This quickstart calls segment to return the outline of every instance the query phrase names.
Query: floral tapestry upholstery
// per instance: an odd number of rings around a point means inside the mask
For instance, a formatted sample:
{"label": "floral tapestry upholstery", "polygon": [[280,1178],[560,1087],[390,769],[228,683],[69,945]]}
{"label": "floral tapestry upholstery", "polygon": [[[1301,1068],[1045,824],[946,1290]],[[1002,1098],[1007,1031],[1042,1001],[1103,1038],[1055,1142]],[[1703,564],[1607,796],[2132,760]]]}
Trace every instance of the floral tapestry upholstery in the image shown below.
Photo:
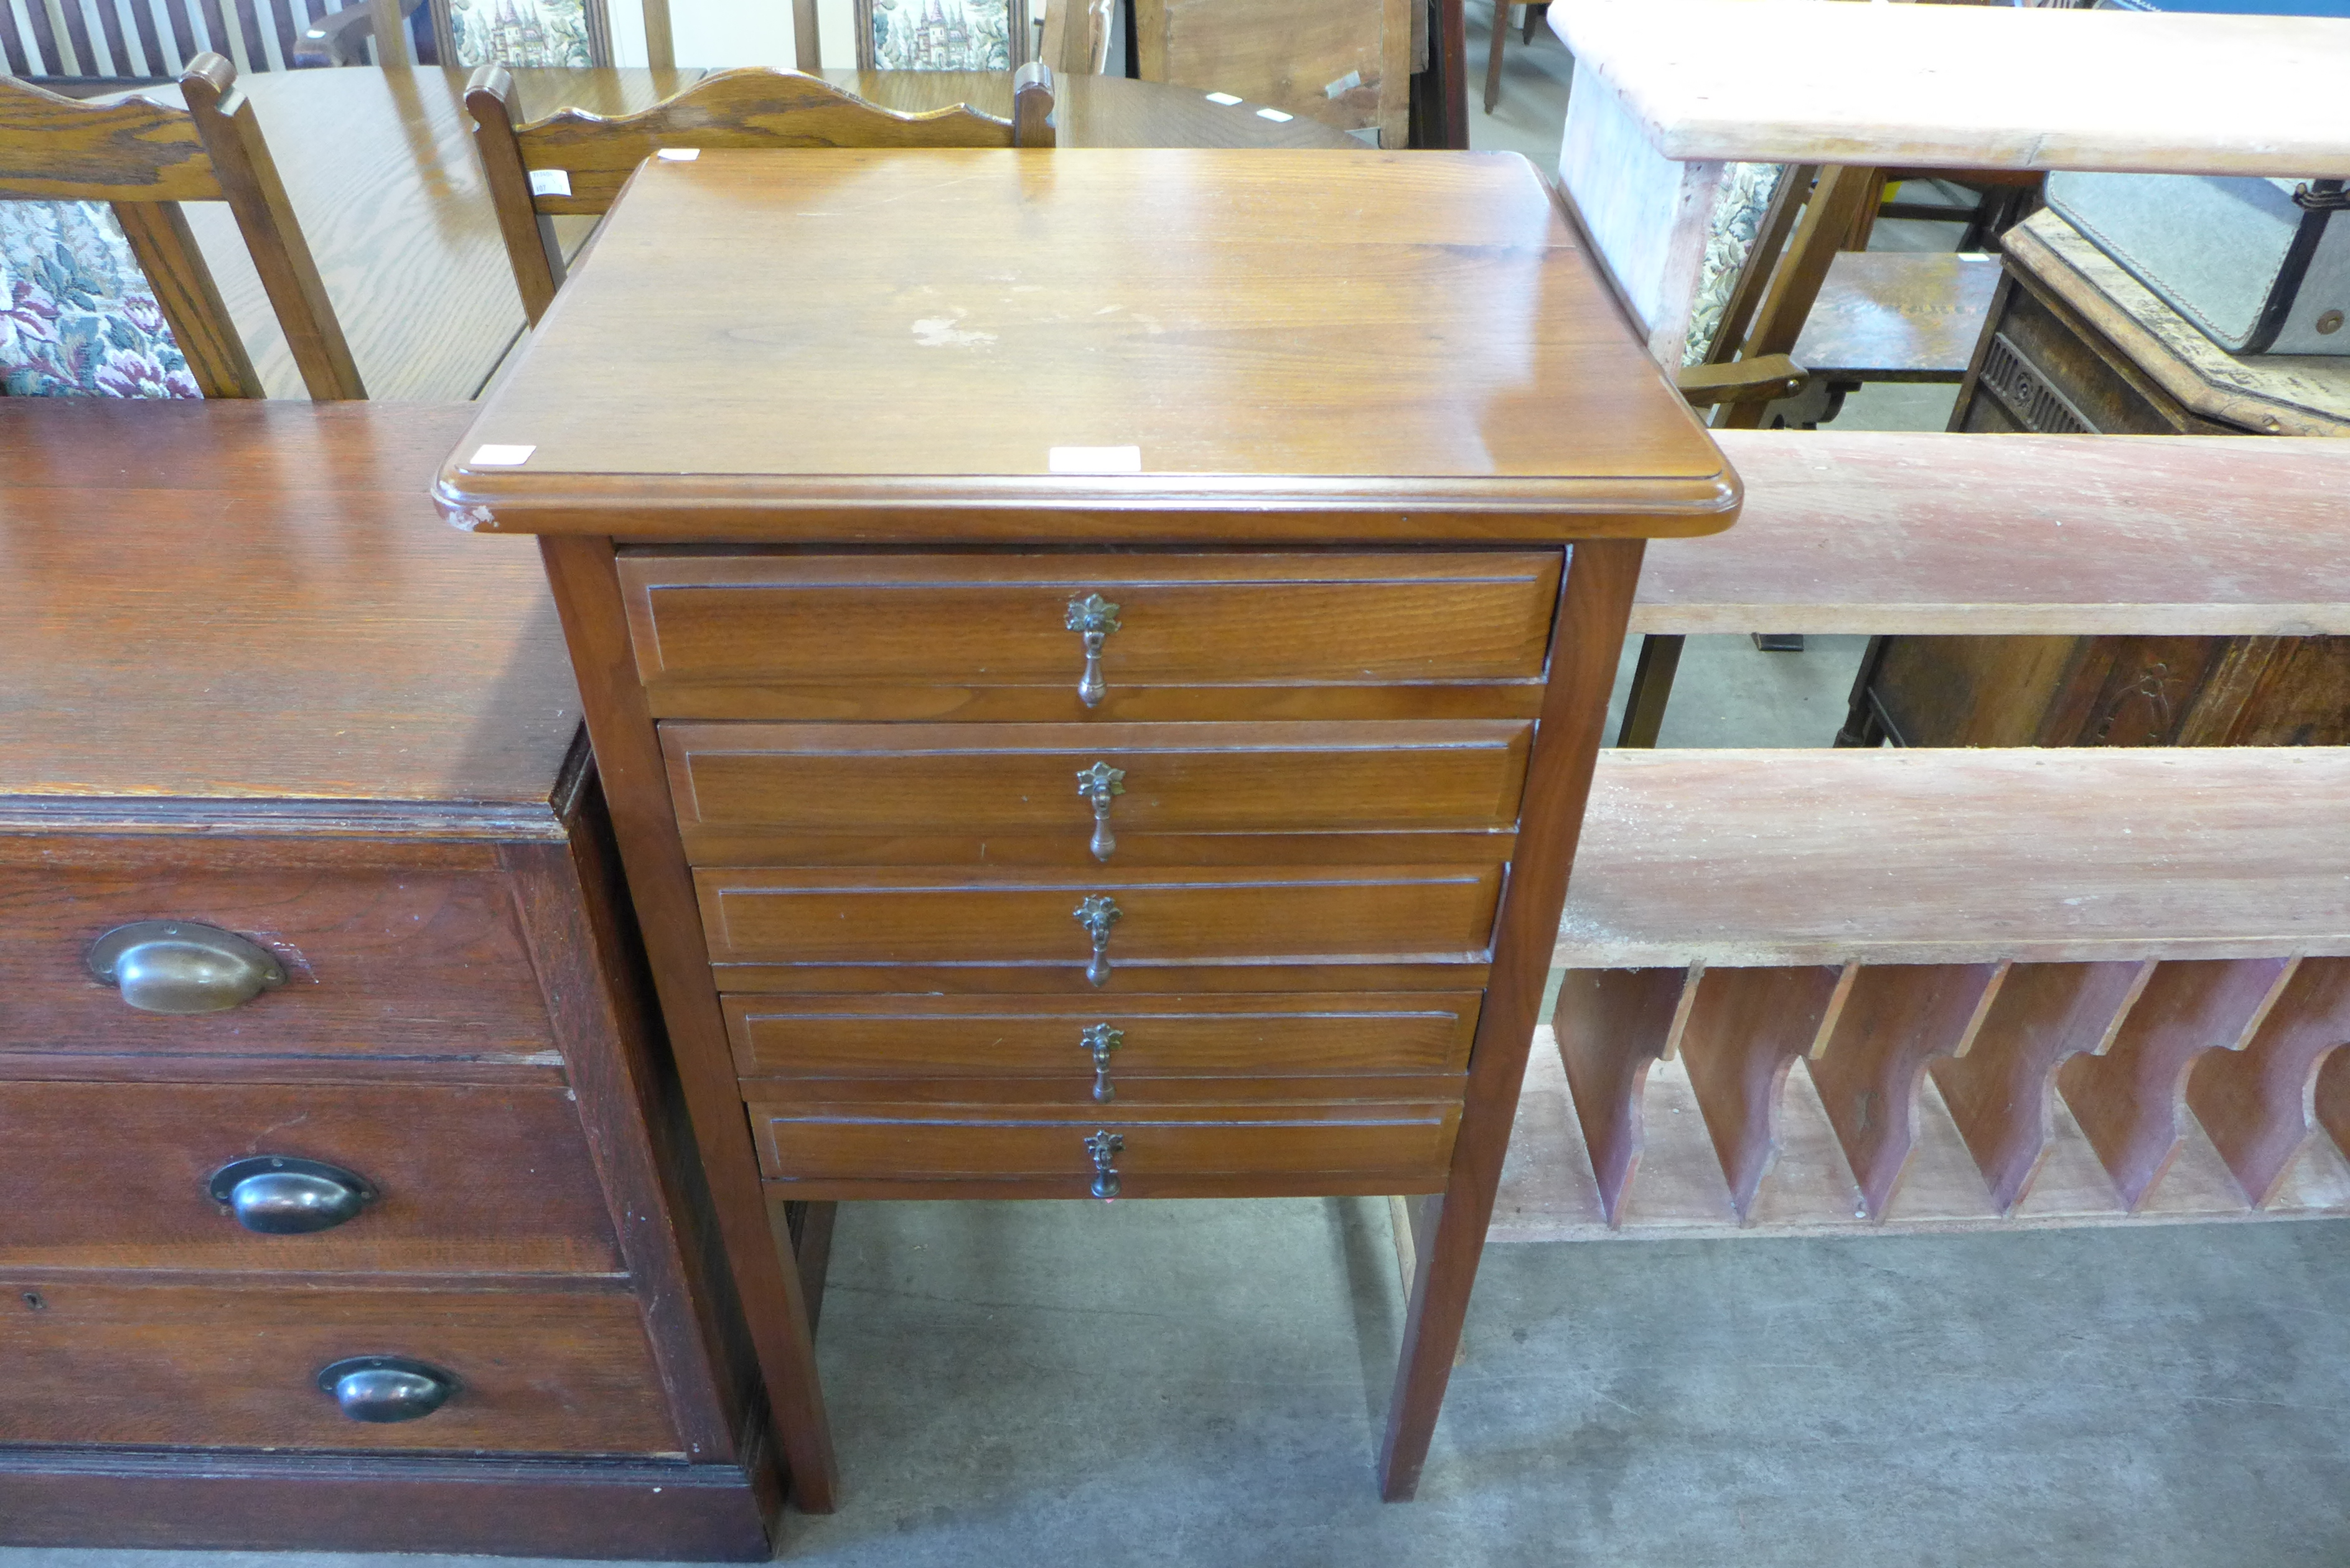
{"label": "floral tapestry upholstery", "polygon": [[1009,0],[870,0],[874,68],[913,70],[1009,70],[1012,63],[1012,24]]}
{"label": "floral tapestry upholstery", "polygon": [[1684,365],[1704,364],[1731,298],[1744,271],[1758,232],[1786,170],[1783,164],[1732,162],[1726,166],[1709,221],[1705,246],[1684,355]]}
{"label": "floral tapestry upholstery", "polygon": [[513,67],[591,67],[597,64],[588,0],[449,0],[448,16],[456,64],[467,67],[493,64]]}
{"label": "floral tapestry upholstery", "polygon": [[0,395],[22,396],[201,397],[199,389],[113,214],[103,203],[0,202]]}

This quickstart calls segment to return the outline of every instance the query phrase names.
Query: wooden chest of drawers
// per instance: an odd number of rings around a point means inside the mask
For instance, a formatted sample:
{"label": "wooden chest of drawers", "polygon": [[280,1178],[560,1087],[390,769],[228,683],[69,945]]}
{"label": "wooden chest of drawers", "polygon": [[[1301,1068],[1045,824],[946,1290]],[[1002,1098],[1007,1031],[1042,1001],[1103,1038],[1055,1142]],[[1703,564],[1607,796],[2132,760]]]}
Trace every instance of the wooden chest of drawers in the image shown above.
{"label": "wooden chest of drawers", "polygon": [[[1520,160],[1132,154],[726,154],[647,167],[444,475],[442,504],[464,526],[540,533],[721,1218],[753,1317],[789,1330],[763,1361],[802,1504],[828,1506],[831,1457],[808,1345],[816,1248],[787,1270],[770,1256],[768,1210],[826,1218],[842,1198],[1424,1194],[1430,1232],[1391,1428],[1388,1490],[1411,1491],[1485,1229],[1643,536],[1725,526],[1737,494],[1721,458],[1632,340],[1534,174]],[[779,297],[728,258],[838,243],[807,215],[838,206],[905,284],[875,289],[848,264]],[[602,324],[629,320],[655,359],[622,395],[608,376]],[[896,317],[923,300],[966,335],[941,355]],[[723,329],[681,301],[683,268],[731,300]]]}
{"label": "wooden chest of drawers", "polygon": [[0,1542],[760,1559],[780,1495],[737,1305],[710,1245],[670,1077],[551,607],[533,556],[432,533],[421,492],[470,410],[417,406],[151,405],[0,401],[0,663],[9,671],[0,777]]}

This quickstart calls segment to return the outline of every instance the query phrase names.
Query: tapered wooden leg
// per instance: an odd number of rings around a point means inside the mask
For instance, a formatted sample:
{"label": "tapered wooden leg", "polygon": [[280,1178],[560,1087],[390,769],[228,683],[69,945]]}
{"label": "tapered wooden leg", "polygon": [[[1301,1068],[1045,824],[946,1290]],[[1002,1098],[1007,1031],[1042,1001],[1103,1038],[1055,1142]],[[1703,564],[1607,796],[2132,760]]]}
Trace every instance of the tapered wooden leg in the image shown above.
{"label": "tapered wooden leg", "polygon": [[1440,1212],[1419,1257],[1379,1465],[1383,1497],[1399,1501],[1414,1496],[1451,1367],[1491,1215],[1551,959],[1643,550],[1640,540],[1582,541],[1572,547],[1554,631],[1552,669],[1531,754],[1516,845],[1495,929],[1493,958],[1471,1054],[1463,1113]]}
{"label": "tapered wooden leg", "polygon": [[1873,748],[1882,744],[1886,737],[1882,724],[1878,721],[1870,691],[1883,659],[1887,639],[1883,636],[1872,636],[1868,640],[1849,696],[1846,718],[1833,744],[1838,748]]}
{"label": "tapered wooden leg", "polygon": [[1686,639],[1678,634],[1649,634],[1643,638],[1617,742],[1617,746],[1655,748]]}
{"label": "tapered wooden leg", "polygon": [[1510,24],[1510,0],[1494,0],[1494,12],[1483,90],[1483,109],[1486,113],[1491,114],[1498,101],[1506,37]]}

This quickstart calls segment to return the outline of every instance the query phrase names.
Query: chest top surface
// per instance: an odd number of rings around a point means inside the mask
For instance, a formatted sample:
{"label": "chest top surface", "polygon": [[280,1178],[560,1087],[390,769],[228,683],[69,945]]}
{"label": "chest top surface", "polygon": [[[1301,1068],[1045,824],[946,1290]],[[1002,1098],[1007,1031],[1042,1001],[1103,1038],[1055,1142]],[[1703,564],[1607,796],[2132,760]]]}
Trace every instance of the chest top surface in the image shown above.
{"label": "chest top surface", "polygon": [[[480,529],[815,539],[920,537],[943,505],[981,538],[1164,536],[1180,517],[1245,537],[1232,514],[1313,515],[1331,538],[1362,537],[1361,519],[1388,516],[1387,533],[1429,538],[1713,532],[1735,512],[1736,482],[1705,432],[1647,358],[1531,165],[1514,155],[1178,150],[711,151],[691,161],[647,162],[442,478],[443,506]],[[482,446],[530,450],[519,466],[476,462]]]}
{"label": "chest top surface", "polygon": [[577,694],[536,555],[524,541],[477,542],[430,524],[432,475],[473,410],[464,406],[0,400],[0,796],[151,798],[202,815],[211,802],[333,802],[363,817],[362,802],[508,812],[521,824],[546,819],[579,724]]}

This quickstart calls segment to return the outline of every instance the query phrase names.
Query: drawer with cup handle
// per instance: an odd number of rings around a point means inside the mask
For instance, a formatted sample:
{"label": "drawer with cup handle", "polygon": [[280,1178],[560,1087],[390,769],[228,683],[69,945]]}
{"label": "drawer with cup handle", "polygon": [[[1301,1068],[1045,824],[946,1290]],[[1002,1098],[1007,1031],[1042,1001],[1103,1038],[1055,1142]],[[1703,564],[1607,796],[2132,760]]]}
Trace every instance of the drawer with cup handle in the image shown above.
{"label": "drawer with cup handle", "polygon": [[1298,856],[1315,861],[1479,860],[1506,855],[1516,820],[1532,726],[1520,720],[1362,723],[958,725],[664,723],[661,735],[687,857],[699,865],[785,860],[794,864],[1276,864]]}
{"label": "drawer with cup handle", "polygon": [[565,1089],[539,1086],[0,1082],[0,1265],[499,1274],[620,1272],[622,1264],[574,1100]]}
{"label": "drawer with cup handle", "polygon": [[634,1298],[620,1290],[492,1291],[309,1288],[301,1290],[139,1282],[130,1274],[15,1275],[0,1270],[0,1443],[574,1454],[676,1454],[680,1449]]}
{"label": "drawer with cup handle", "polygon": [[1544,676],[1562,559],[1555,551],[983,556],[847,556],[635,549],[619,566],[640,675],[656,717],[924,721],[1351,719],[1533,716]]}
{"label": "drawer with cup handle", "polygon": [[112,864],[90,865],[56,840],[57,865],[41,864],[42,840],[18,841],[0,852],[0,1075],[8,1052],[253,1056],[531,1057],[554,1049],[545,1007],[494,849],[369,845],[365,860],[328,845],[265,841],[239,844],[158,838],[114,847]]}

